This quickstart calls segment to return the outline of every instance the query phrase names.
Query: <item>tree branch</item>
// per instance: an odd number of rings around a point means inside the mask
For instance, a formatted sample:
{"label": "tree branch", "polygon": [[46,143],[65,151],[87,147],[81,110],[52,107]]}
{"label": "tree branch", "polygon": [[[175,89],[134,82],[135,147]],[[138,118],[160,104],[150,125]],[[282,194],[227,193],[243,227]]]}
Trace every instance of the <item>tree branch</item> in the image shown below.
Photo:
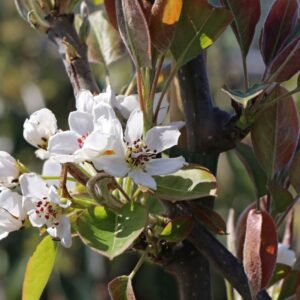
{"label": "tree branch", "polygon": [[81,42],[75,29],[73,24],[74,18],[74,14],[63,15],[59,15],[55,12],[48,15],[46,19],[49,22],[50,26],[47,31],[48,38],[56,44],[60,55],[72,85],[75,96],[81,88],[89,90],[93,93],[99,93],[99,89],[93,77],[87,58],[87,46]]}

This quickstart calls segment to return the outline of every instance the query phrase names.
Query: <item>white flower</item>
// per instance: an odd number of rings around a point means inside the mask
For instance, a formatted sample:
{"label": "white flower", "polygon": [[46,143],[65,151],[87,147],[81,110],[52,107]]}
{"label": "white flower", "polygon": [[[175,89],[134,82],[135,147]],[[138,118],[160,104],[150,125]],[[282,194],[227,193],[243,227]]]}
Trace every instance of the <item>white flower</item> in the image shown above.
{"label": "white flower", "polygon": [[[127,96],[121,95],[116,96],[116,97],[113,101],[112,105],[118,109],[122,116],[127,120],[132,112],[140,107],[139,99],[137,94]],[[157,118],[157,124],[159,124],[163,123],[163,122],[166,117],[168,111],[169,105],[166,97],[164,97],[160,106]],[[161,93],[156,93],[154,98],[153,105],[153,111],[155,114],[158,104]]]}
{"label": "white flower", "polygon": [[87,160],[92,154],[87,153],[84,144],[94,137],[90,135],[94,131],[98,131],[98,137],[104,149],[108,144],[110,140],[110,130],[111,126],[109,125],[112,120],[111,118],[116,118],[112,109],[108,104],[100,103],[93,110],[93,114],[85,112],[77,111],[71,112],[69,116],[69,124],[70,130],[68,131],[60,132],[50,138],[48,149],[51,159],[62,163],[67,162],[79,162]]}
{"label": "white flower", "polygon": [[[121,130],[112,149],[99,157],[95,157],[92,161],[97,169],[102,169],[110,175],[118,177],[123,177],[127,175],[132,178],[135,183],[156,190],[156,183],[152,176],[159,175],[164,175],[174,173],[186,164],[183,157],[171,158],[159,158],[159,153],[177,144],[180,133],[176,127],[172,126],[157,126],[150,129],[143,137],[143,113],[139,110],[135,110],[130,116],[126,128],[124,138]],[[92,143],[85,147],[93,148]],[[95,143],[94,149],[96,152],[97,146]],[[116,124],[118,128],[121,126]]]}
{"label": "white flower", "polygon": [[295,252],[284,245],[280,243],[278,245],[277,259],[276,262],[282,264],[289,265],[287,266],[293,267],[293,266],[295,262],[296,258]]}
{"label": "white flower", "polygon": [[24,219],[26,215],[23,208],[22,198],[19,194],[12,191],[6,188],[2,188],[0,191],[0,240],[6,237],[10,232],[18,230],[22,228]]}
{"label": "white flower", "polygon": [[47,226],[47,232],[55,239],[59,240],[64,247],[71,247],[72,242],[71,237],[71,227],[69,218],[63,214],[63,210],[71,205],[70,200],[66,203],[61,202],[59,196],[55,187],[53,186],[48,187],[45,181],[33,173],[28,173],[20,176],[20,183],[22,191],[24,204],[24,208],[33,227],[40,227]]}
{"label": "white flower", "polygon": [[18,178],[20,174],[20,171],[18,167],[17,161],[8,153],[3,151],[0,151],[0,186],[8,187],[12,187],[16,185],[17,185]]}
{"label": "white flower", "polygon": [[93,96],[93,94],[88,90],[81,90],[78,94],[76,98],[76,105],[77,111],[84,112],[92,114],[93,111],[95,106],[100,103],[105,103],[111,105],[113,101],[114,97],[114,95],[112,91],[110,86],[107,86],[106,91],[106,92]]}
{"label": "white flower", "polygon": [[23,126],[24,128],[23,135],[26,141],[35,147],[39,149],[35,152],[39,158],[43,159],[47,157],[47,151],[46,151],[48,143],[49,138],[54,135],[57,131],[57,121],[53,113],[47,108],[42,109],[37,111],[32,114],[29,119],[26,119]]}

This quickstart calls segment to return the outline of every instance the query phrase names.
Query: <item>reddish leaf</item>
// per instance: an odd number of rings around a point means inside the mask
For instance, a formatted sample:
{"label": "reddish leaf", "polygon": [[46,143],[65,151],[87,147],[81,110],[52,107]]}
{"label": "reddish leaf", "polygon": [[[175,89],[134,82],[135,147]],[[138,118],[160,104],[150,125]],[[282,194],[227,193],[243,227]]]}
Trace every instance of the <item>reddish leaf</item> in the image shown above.
{"label": "reddish leaf", "polygon": [[248,215],[246,227],[246,232],[243,255],[243,262],[252,292],[254,296],[262,289],[266,287],[271,279],[276,262],[277,252],[277,234],[276,227],[271,216],[266,211],[258,212],[255,209],[251,209]]}
{"label": "reddish leaf", "polygon": [[108,285],[109,294],[112,300],[135,300],[136,298],[132,287],[131,278],[128,276],[121,276],[112,280]]}
{"label": "reddish leaf", "polygon": [[299,37],[295,39],[279,52],[267,68],[264,75],[264,80],[271,82],[283,82],[289,79],[300,70],[300,39]]}
{"label": "reddish leaf", "polygon": [[276,55],[281,47],[284,46],[289,37],[292,33],[295,28],[298,16],[298,4],[297,0],[276,0],[271,9],[268,15],[261,34],[260,43],[261,53],[267,66]]}
{"label": "reddish leaf", "polygon": [[116,0],[116,6],[118,25],[121,36],[131,55],[134,62],[136,66],[141,67],[151,67],[151,42],[149,30],[147,22],[143,11],[138,0]]}
{"label": "reddish leaf", "polygon": [[206,206],[199,204],[192,204],[191,202],[190,206],[192,207],[193,213],[199,220],[202,223],[210,230],[217,234],[222,235],[226,234],[226,223],[218,213],[212,209]]}
{"label": "reddish leaf", "polygon": [[182,0],[156,0],[152,8],[151,12],[150,25],[151,38],[154,45],[159,51],[163,52],[167,51],[170,45],[173,38],[175,28],[180,16],[182,8]]}
{"label": "reddish leaf", "polygon": [[295,154],[293,159],[289,170],[290,180],[291,183],[297,192],[298,193],[300,193],[300,151],[297,151]]}
{"label": "reddish leaf", "polygon": [[248,53],[255,31],[255,29],[261,14],[260,0],[222,0],[226,7],[232,11],[234,17],[234,21],[232,24],[232,28],[238,41],[242,51],[243,56],[246,57]]}
{"label": "reddish leaf", "polygon": [[[292,157],[296,148],[299,130],[299,126],[297,110],[292,97],[291,96],[280,100],[260,115],[254,124],[251,130],[251,135],[255,153],[270,179],[271,178],[288,164]],[[272,94],[269,99],[270,100],[288,92],[283,88],[279,86]]]}
{"label": "reddish leaf", "polygon": [[188,1],[183,1],[183,6],[181,15],[171,47],[171,51],[179,66],[183,65],[198,55],[202,50],[207,48],[212,45],[215,41],[223,32],[232,21],[232,13],[226,9],[210,5],[207,0],[190,0]]}
{"label": "reddish leaf", "polygon": [[115,1],[109,0],[104,0],[104,4],[109,20],[116,30],[118,30],[118,26],[116,12]]}

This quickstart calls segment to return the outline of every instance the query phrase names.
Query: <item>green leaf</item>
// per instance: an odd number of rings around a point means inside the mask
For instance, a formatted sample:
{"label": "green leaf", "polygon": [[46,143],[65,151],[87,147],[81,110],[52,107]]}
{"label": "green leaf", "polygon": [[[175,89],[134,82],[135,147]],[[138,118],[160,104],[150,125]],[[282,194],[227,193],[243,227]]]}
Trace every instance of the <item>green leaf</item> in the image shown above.
{"label": "green leaf", "polygon": [[108,285],[109,294],[112,300],[134,300],[136,299],[132,286],[131,278],[128,276],[121,276],[112,280]]}
{"label": "green leaf", "polygon": [[210,173],[208,169],[203,168],[199,166],[190,165],[171,175],[159,176],[154,177],[157,184],[157,190],[155,194],[162,199],[172,201],[181,201],[197,199],[204,197],[211,196],[216,197],[216,179],[213,174]]}
{"label": "green leaf", "polygon": [[25,300],[39,300],[46,285],[51,274],[54,264],[56,256],[57,250],[57,243],[53,241],[50,236],[46,236],[40,243],[33,254],[30,258],[26,268],[25,277],[23,282],[22,299]]}
{"label": "green leaf", "polygon": [[292,270],[293,269],[289,266],[284,264],[279,264],[277,263],[274,271],[273,274],[272,278],[269,284],[269,287],[276,283],[280,280],[285,278],[289,275]]}
{"label": "green leaf", "polygon": [[269,190],[272,196],[273,202],[273,207],[275,208],[276,212],[281,213],[283,212],[294,203],[294,201],[293,197],[290,192],[279,185],[273,180],[270,180],[268,183]]}
{"label": "green leaf", "polygon": [[129,248],[130,246],[143,230],[146,224],[147,216],[147,209],[137,203],[133,204],[128,203],[117,214],[105,207],[99,206],[87,210],[77,221],[78,233],[84,243],[94,250],[111,259],[119,255]]}
{"label": "green leaf", "polygon": [[193,228],[193,220],[191,216],[181,216],[171,221],[165,226],[160,234],[161,237],[167,241],[177,243],[187,238]]}
{"label": "green leaf", "polygon": [[238,143],[235,149],[235,152],[236,150],[238,156],[244,165],[248,172],[256,188],[258,197],[262,197],[262,196],[266,195],[267,191],[267,179],[266,174],[258,162],[255,156],[252,148],[248,145],[242,143]]}
{"label": "green leaf", "polygon": [[298,193],[300,193],[300,152],[298,149],[295,154],[291,163],[289,170],[290,181],[292,185],[297,192]]}
{"label": "green leaf", "polygon": [[103,0],[93,0],[93,4],[95,5],[99,5],[103,4]]}
{"label": "green leaf", "polygon": [[190,0],[188,1],[184,1],[181,16],[177,26],[175,35],[171,47],[171,51],[178,64],[178,67],[183,65],[200,54],[201,51],[212,45],[232,21],[232,13],[227,9],[215,7],[209,4],[207,0]]}
{"label": "green leaf", "polygon": [[144,204],[147,209],[149,213],[154,214],[164,214],[166,213],[166,209],[159,199],[152,195],[148,195],[150,196],[146,197],[146,200]]}
{"label": "green leaf", "polygon": [[[292,270],[289,275],[285,278],[283,283],[281,289],[280,293],[277,299],[280,300],[285,300],[289,297],[294,295],[296,293],[298,286],[299,288],[300,276],[300,272],[296,270]],[[293,299],[297,299],[296,297]]]}
{"label": "green leaf", "polygon": [[242,105],[244,109],[248,106],[249,101],[253,100],[254,99],[262,93],[269,85],[267,84],[261,83],[263,84],[256,84],[245,92],[242,92],[238,90],[231,90],[227,87],[225,85],[222,89],[223,92],[227,94],[230,98]]}

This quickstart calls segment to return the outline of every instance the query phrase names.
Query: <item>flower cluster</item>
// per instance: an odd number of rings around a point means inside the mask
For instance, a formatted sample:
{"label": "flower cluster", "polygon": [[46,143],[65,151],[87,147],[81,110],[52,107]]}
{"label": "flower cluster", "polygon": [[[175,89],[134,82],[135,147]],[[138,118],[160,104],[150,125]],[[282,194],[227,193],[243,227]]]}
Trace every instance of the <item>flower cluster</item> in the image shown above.
{"label": "flower cluster", "polygon": [[[34,173],[30,173],[18,162],[6,152],[0,152],[0,239],[6,237],[9,233],[30,225],[47,231],[55,240],[59,240],[64,247],[70,247],[72,242],[71,235],[71,223],[68,215],[73,212],[72,203],[72,195],[67,199],[61,196],[64,192],[57,188],[62,164],[71,163],[84,168],[88,164],[95,174],[100,171],[120,179],[128,177],[138,186],[148,189],[157,190],[154,176],[173,173],[183,167],[186,163],[183,157],[172,158],[164,157],[163,151],[177,144],[180,134],[179,129],[183,124],[178,122],[163,126],[156,126],[145,132],[143,114],[140,109],[137,95],[123,96],[115,96],[109,87],[104,94],[94,95],[88,91],[84,90],[79,93],[76,99],[76,111],[71,112],[68,119],[69,129],[65,131],[58,129],[56,118],[52,112],[45,108],[35,112],[25,121],[23,136],[31,145],[37,148],[36,155],[41,159],[46,159],[44,166],[43,174],[51,177],[45,179]],[[154,110],[158,110],[158,125],[164,121],[168,108],[168,103],[164,99],[157,109],[159,94],[157,94],[153,104]],[[64,186],[68,191],[77,189],[75,184],[69,182]],[[123,126],[125,119],[127,124]]]}

